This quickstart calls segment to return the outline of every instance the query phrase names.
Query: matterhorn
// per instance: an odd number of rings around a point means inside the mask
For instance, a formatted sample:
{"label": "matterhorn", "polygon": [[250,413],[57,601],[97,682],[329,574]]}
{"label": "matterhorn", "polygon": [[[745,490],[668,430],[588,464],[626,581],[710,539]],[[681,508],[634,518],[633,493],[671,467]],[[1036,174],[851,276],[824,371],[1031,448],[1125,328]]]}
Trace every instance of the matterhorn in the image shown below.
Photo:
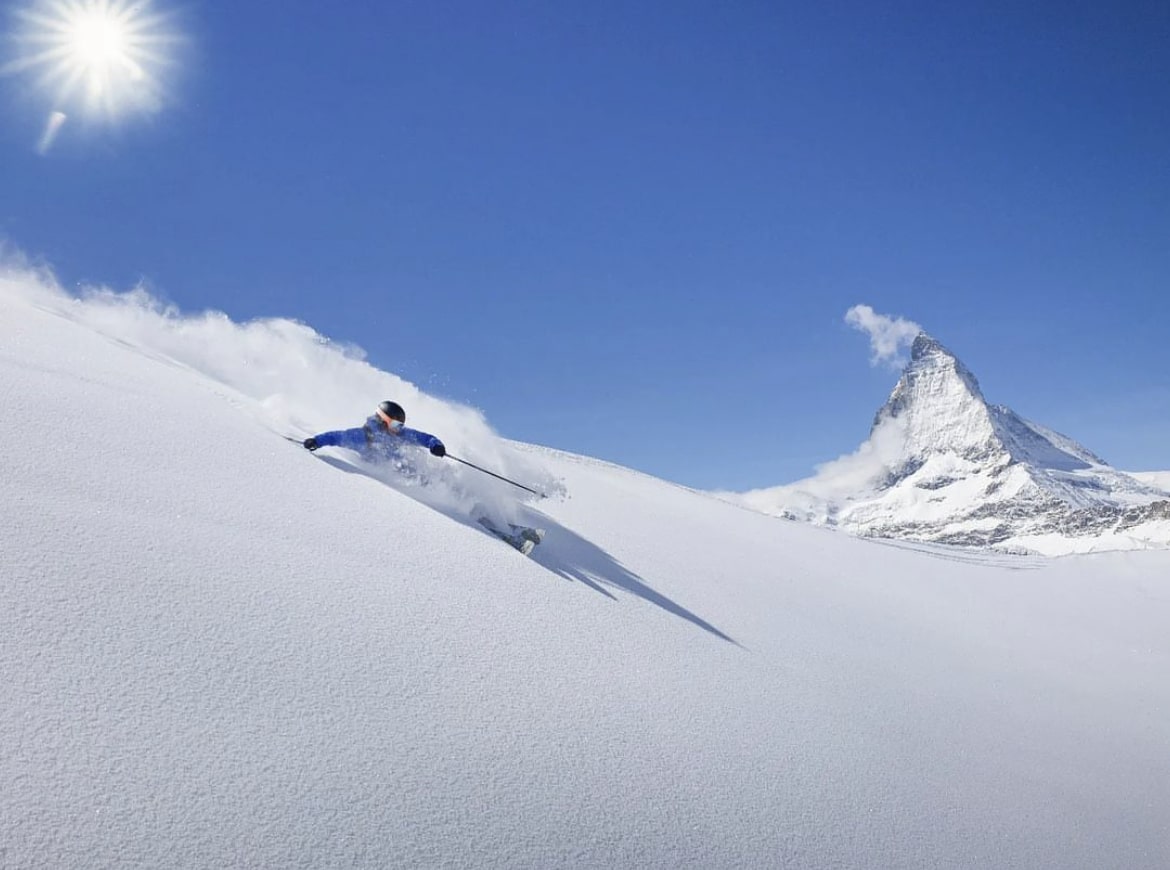
{"label": "matterhorn", "polygon": [[1077,442],[986,401],[974,375],[942,344],[923,332],[913,341],[910,360],[886,403],[877,413],[867,441],[853,454],[822,466],[814,477],[788,485],[741,494],[734,499],[768,514],[835,527],[860,535],[1049,555],[1123,549],[1170,547],[1170,493],[1115,469]]}

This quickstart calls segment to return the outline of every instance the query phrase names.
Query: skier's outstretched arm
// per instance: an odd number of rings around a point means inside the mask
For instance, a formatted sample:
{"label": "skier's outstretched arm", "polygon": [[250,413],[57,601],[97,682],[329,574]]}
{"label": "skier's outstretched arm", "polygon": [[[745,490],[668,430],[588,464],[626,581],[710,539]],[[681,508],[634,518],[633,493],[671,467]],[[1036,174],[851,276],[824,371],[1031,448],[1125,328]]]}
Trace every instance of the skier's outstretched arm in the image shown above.
{"label": "skier's outstretched arm", "polygon": [[359,427],[353,429],[328,431],[307,439],[303,442],[303,446],[312,451],[325,446],[337,446],[359,451],[365,448],[369,442],[365,428]]}
{"label": "skier's outstretched arm", "polygon": [[444,443],[434,435],[416,430],[404,428],[401,433],[403,437],[418,445],[427,449],[434,455],[438,457],[442,457],[446,455],[446,451]]}

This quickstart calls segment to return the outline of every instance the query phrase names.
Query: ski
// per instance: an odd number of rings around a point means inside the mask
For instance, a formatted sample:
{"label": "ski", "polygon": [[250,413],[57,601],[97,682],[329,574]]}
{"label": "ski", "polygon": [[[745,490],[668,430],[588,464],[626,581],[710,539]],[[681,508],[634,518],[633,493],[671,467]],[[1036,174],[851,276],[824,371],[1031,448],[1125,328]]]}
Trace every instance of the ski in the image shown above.
{"label": "ski", "polygon": [[544,529],[521,526],[513,524],[509,524],[513,534],[526,539],[533,541],[534,545],[541,543],[546,533]]}
{"label": "ski", "polygon": [[481,518],[477,522],[492,535],[507,543],[524,555],[528,556],[543,539],[544,535],[544,530],[509,524],[511,531],[506,532],[498,528],[487,519]]}

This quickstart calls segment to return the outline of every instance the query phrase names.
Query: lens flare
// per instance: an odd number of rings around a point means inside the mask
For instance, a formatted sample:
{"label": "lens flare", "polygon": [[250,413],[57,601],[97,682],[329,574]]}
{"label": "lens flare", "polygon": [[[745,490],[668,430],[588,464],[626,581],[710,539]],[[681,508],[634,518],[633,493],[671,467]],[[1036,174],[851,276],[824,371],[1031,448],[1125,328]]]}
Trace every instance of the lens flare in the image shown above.
{"label": "lens flare", "polygon": [[152,114],[164,104],[164,80],[173,63],[180,40],[166,15],[155,12],[150,0],[38,0],[15,11],[16,27],[10,41],[15,57],[0,69],[0,74],[25,76],[51,101],[53,135],[66,117],[75,115],[111,123],[130,113]]}
{"label": "lens flare", "polygon": [[67,119],[66,115],[59,111],[53,111],[47,120],[40,140],[37,146],[37,153],[42,155],[46,154],[53,144],[60,129]]}

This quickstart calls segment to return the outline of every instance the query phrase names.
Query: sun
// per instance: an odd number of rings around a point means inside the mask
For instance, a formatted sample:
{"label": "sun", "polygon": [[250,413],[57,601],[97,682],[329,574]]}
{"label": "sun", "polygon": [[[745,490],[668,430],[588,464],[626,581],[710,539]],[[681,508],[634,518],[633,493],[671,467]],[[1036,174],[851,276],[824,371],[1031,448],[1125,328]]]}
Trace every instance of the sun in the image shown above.
{"label": "sun", "polygon": [[155,11],[151,0],[35,0],[29,5],[16,11],[17,26],[11,41],[15,56],[0,72],[30,78],[39,93],[50,99],[52,112],[45,133],[50,139],[68,116],[76,114],[95,121],[116,122],[132,112],[151,114],[163,106],[166,74],[174,65],[175,52],[180,41],[167,16]]}
{"label": "sun", "polygon": [[134,70],[134,62],[129,53],[129,28],[123,19],[102,9],[93,9],[82,12],[70,21],[67,39],[70,61],[85,70],[86,74],[97,81],[106,77],[112,69],[124,68]]}

